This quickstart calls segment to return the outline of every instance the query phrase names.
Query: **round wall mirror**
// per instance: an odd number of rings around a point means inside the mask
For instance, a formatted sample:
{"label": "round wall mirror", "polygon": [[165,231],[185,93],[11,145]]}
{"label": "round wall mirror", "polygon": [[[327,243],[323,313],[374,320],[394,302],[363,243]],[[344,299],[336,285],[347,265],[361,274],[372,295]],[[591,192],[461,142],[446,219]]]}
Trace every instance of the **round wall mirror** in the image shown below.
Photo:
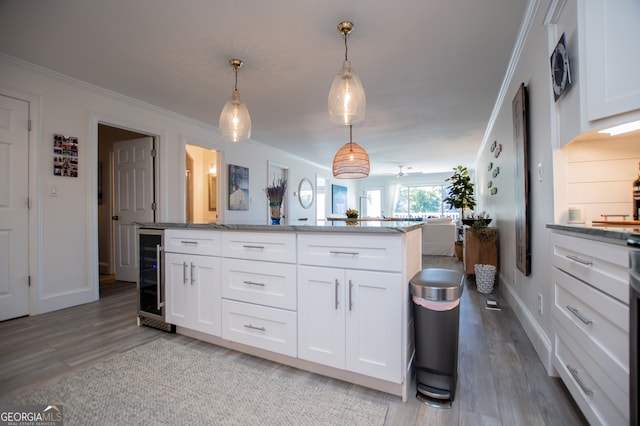
{"label": "round wall mirror", "polygon": [[300,182],[298,190],[298,198],[300,203],[303,208],[307,209],[311,207],[313,203],[314,197],[314,191],[313,186],[310,180],[304,177]]}

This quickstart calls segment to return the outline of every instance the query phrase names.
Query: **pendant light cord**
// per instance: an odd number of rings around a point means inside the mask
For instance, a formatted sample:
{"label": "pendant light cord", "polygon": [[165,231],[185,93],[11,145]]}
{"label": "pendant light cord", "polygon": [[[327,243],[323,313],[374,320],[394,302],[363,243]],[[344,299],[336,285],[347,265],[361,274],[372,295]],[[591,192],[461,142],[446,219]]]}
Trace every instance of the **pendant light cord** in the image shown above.
{"label": "pendant light cord", "polygon": [[345,52],[345,61],[349,60],[348,59],[348,58],[347,51],[348,53],[347,41],[348,33],[344,33]]}
{"label": "pendant light cord", "polygon": [[352,125],[349,125],[350,133],[350,137],[349,142],[350,146],[350,150],[351,154],[353,152],[353,148],[352,133]]}
{"label": "pendant light cord", "polygon": [[235,76],[235,83],[234,90],[237,91],[238,73],[238,67],[236,66],[234,66]]}

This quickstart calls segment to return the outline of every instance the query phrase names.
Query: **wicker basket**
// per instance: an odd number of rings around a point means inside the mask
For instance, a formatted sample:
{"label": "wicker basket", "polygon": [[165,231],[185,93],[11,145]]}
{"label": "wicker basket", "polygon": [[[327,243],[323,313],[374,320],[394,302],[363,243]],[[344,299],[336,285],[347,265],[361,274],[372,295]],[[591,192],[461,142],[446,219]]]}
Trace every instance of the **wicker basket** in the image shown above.
{"label": "wicker basket", "polygon": [[496,267],[492,265],[481,264],[474,265],[475,278],[477,286],[477,290],[481,293],[489,294],[493,292],[496,271]]}

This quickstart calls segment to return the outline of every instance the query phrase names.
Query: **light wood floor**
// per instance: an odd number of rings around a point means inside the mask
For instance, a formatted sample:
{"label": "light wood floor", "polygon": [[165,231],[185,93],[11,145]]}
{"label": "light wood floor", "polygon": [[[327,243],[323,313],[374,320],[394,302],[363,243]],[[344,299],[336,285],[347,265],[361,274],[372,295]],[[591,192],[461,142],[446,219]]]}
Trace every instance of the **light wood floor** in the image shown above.
{"label": "light wood floor", "polygon": [[[37,316],[20,318],[0,323],[0,400],[54,378],[160,337],[177,341],[231,358],[238,362],[318,386],[324,386],[388,405],[386,425],[580,425],[586,422],[559,379],[548,377],[538,357],[513,313],[504,303],[502,312],[484,310],[485,296],[477,292],[470,276],[461,303],[459,358],[459,377],[455,399],[451,409],[437,409],[421,403],[414,398],[414,389],[407,403],[402,403],[400,398],[235,352],[186,337],[136,325],[135,284],[114,282],[101,284],[101,298],[97,302]],[[463,268],[461,262],[449,257],[424,256],[423,267]],[[498,294],[491,295],[502,302]]]}

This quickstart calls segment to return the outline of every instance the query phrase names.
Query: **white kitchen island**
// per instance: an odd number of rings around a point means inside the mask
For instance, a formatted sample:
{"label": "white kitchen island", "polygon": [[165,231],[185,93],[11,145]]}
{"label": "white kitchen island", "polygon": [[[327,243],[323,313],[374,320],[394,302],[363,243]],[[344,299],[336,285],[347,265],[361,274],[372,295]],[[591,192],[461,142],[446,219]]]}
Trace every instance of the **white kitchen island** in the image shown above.
{"label": "white kitchen island", "polygon": [[202,225],[169,223],[139,224],[140,228],[164,229],[164,271],[166,302],[166,323],[175,324],[178,333],[291,366],[400,396],[406,402],[414,350],[412,312],[407,282],[421,269],[422,222],[360,222],[354,226],[344,223],[329,223],[324,226],[250,225]]}

